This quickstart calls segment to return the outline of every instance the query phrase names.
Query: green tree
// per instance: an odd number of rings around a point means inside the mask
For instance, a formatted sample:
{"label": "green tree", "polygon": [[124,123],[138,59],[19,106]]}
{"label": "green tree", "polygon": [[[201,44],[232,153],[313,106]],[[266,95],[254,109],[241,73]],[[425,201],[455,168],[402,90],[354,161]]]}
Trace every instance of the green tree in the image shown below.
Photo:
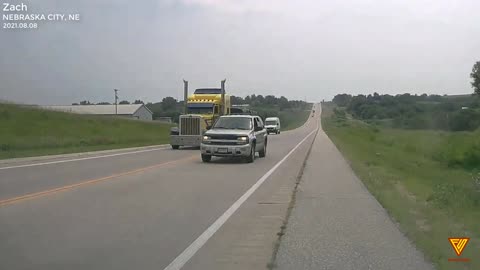
{"label": "green tree", "polygon": [[289,102],[287,98],[283,96],[281,96],[278,101],[278,104],[280,108],[280,110],[282,110],[290,108],[290,106]]}
{"label": "green tree", "polygon": [[365,107],[366,106],[361,106],[367,103],[367,99],[365,95],[357,95],[359,96],[354,96],[348,104],[347,109],[347,111],[357,117],[360,117],[362,111]]}
{"label": "green tree", "polygon": [[130,102],[126,100],[122,100],[124,101],[120,101],[119,104],[130,104]]}
{"label": "green tree", "polygon": [[141,100],[135,100],[133,104],[143,104],[145,103]]}
{"label": "green tree", "polygon": [[255,99],[255,100],[258,105],[262,105],[265,104],[265,97],[264,99],[263,95],[257,95]]}
{"label": "green tree", "polygon": [[110,105],[110,103],[108,102],[98,102],[97,105]]}
{"label": "green tree", "polygon": [[336,104],[341,107],[347,107],[352,98],[352,96],[347,94],[339,94],[335,96],[332,101]]}
{"label": "green tree", "polygon": [[479,127],[480,125],[480,113],[475,111],[476,110],[468,109],[464,109],[453,113],[450,119],[450,126],[453,131],[465,131],[467,130],[472,131]]}
{"label": "green tree", "polygon": [[275,96],[271,95],[267,95],[264,100],[265,104],[270,105],[275,105],[277,102],[277,98]]}
{"label": "green tree", "polygon": [[243,98],[241,97],[233,96],[233,95],[229,98],[231,98],[231,104],[234,105],[244,104],[245,102]]}
{"label": "green tree", "polygon": [[477,61],[474,65],[471,72],[470,77],[471,77],[473,81],[471,83],[475,93],[479,95],[480,95],[480,61]]}
{"label": "green tree", "polygon": [[175,98],[171,97],[166,97],[162,99],[162,110],[165,111],[174,111],[176,109],[177,101]]}

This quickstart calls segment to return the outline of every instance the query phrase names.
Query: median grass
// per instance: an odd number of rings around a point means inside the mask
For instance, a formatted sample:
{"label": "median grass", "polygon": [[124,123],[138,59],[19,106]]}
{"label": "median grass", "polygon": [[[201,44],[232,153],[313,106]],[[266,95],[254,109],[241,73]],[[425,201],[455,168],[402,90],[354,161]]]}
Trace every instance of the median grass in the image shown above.
{"label": "median grass", "polygon": [[[480,269],[480,258],[478,254],[480,247],[480,232],[477,228],[480,224],[480,131],[472,132],[445,132],[426,130],[415,130],[391,129],[373,125],[353,119],[330,103],[323,104],[322,123],[324,130],[349,162],[356,173],[371,192],[399,225],[401,229],[434,264],[439,269]],[[470,258],[471,262],[449,262],[448,258],[457,257],[448,241],[448,237],[470,237],[471,239],[461,257]]]}
{"label": "median grass", "polygon": [[120,148],[142,146],[167,143],[169,139],[169,133],[170,125],[137,121],[112,117],[81,115],[43,110],[32,107],[20,106],[12,104],[0,104],[0,159],[44,155],[59,154]]}
{"label": "median grass", "polygon": [[281,131],[291,130],[299,127],[303,125],[307,120],[311,112],[312,104],[305,103],[305,105],[294,108],[281,108],[278,106],[267,105],[261,106],[252,106],[251,109],[256,112],[264,120],[269,117],[279,117],[281,124]]}
{"label": "median grass", "polygon": [[281,129],[284,130],[291,130],[299,127],[303,125],[307,120],[310,114],[310,110],[293,110],[291,111],[283,111],[279,112],[279,117],[281,120]]}

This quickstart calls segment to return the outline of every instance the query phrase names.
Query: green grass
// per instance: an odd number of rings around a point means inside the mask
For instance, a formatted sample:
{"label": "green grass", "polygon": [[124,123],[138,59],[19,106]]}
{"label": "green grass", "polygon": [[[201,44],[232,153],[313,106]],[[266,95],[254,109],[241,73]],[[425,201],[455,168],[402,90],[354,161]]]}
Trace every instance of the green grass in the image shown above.
{"label": "green grass", "polygon": [[307,120],[310,114],[310,110],[293,110],[291,111],[283,111],[279,112],[279,117],[281,121],[281,129],[284,130],[289,130],[297,128],[303,125]]}
{"label": "green grass", "polygon": [[[338,110],[330,103],[323,104],[322,124],[325,131],[350,163],[353,169],[370,191],[399,224],[401,229],[428,257],[439,269],[480,269],[480,258],[478,254],[480,247],[480,169],[480,132],[445,132],[422,130],[406,130],[383,128],[352,119]],[[464,236],[472,237],[461,257],[469,257],[471,262],[448,262],[448,258],[457,257],[448,241],[448,237]]]}
{"label": "green grass", "polygon": [[280,108],[279,106],[273,105],[252,106],[251,109],[257,113],[264,120],[269,117],[279,117],[281,124],[281,130],[285,131],[294,129],[299,127],[303,125],[307,120],[312,108],[312,104],[307,103],[303,106],[291,108]]}
{"label": "green grass", "polygon": [[107,117],[80,115],[42,110],[35,108],[6,104],[0,104],[0,159],[44,155],[59,154],[100,150],[168,143],[169,137],[170,126],[165,124],[151,123]]}

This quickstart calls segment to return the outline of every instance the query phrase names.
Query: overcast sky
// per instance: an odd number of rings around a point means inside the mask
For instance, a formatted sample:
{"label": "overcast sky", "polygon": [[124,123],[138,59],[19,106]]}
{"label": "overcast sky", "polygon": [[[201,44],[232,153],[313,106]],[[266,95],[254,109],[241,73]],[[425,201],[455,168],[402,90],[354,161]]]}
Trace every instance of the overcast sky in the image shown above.
{"label": "overcast sky", "polygon": [[157,102],[167,95],[182,99],[183,78],[190,80],[190,90],[201,87],[220,86],[220,79],[227,78],[226,89],[230,94],[243,96],[249,94],[269,94],[313,101],[332,98],[337,93],[423,93],[454,94],[471,93],[469,73],[475,61],[480,60],[480,0],[348,0],[344,1],[302,0],[114,0],[57,0],[13,1],[0,0],[4,2],[28,4],[28,13],[80,13],[81,22],[42,22],[37,30],[14,30],[0,29],[0,99],[26,103],[53,104],[68,104],[86,99],[95,102],[113,100],[113,88],[119,88],[121,99]]}

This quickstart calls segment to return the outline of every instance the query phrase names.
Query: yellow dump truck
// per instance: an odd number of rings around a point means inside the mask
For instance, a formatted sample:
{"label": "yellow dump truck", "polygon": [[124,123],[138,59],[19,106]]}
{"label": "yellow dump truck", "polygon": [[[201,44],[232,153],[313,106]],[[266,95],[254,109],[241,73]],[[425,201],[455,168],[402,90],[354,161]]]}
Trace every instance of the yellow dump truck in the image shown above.
{"label": "yellow dump truck", "polygon": [[181,146],[192,146],[197,147],[201,144],[203,133],[210,128],[218,117],[222,115],[229,115],[231,112],[230,96],[225,94],[225,79],[221,83],[221,88],[204,88],[196,89],[192,95],[188,96],[188,82],[184,80],[184,100],[188,101],[184,103],[184,114],[179,117],[178,127],[172,128],[170,134],[170,144],[173,149],[177,149]]}

